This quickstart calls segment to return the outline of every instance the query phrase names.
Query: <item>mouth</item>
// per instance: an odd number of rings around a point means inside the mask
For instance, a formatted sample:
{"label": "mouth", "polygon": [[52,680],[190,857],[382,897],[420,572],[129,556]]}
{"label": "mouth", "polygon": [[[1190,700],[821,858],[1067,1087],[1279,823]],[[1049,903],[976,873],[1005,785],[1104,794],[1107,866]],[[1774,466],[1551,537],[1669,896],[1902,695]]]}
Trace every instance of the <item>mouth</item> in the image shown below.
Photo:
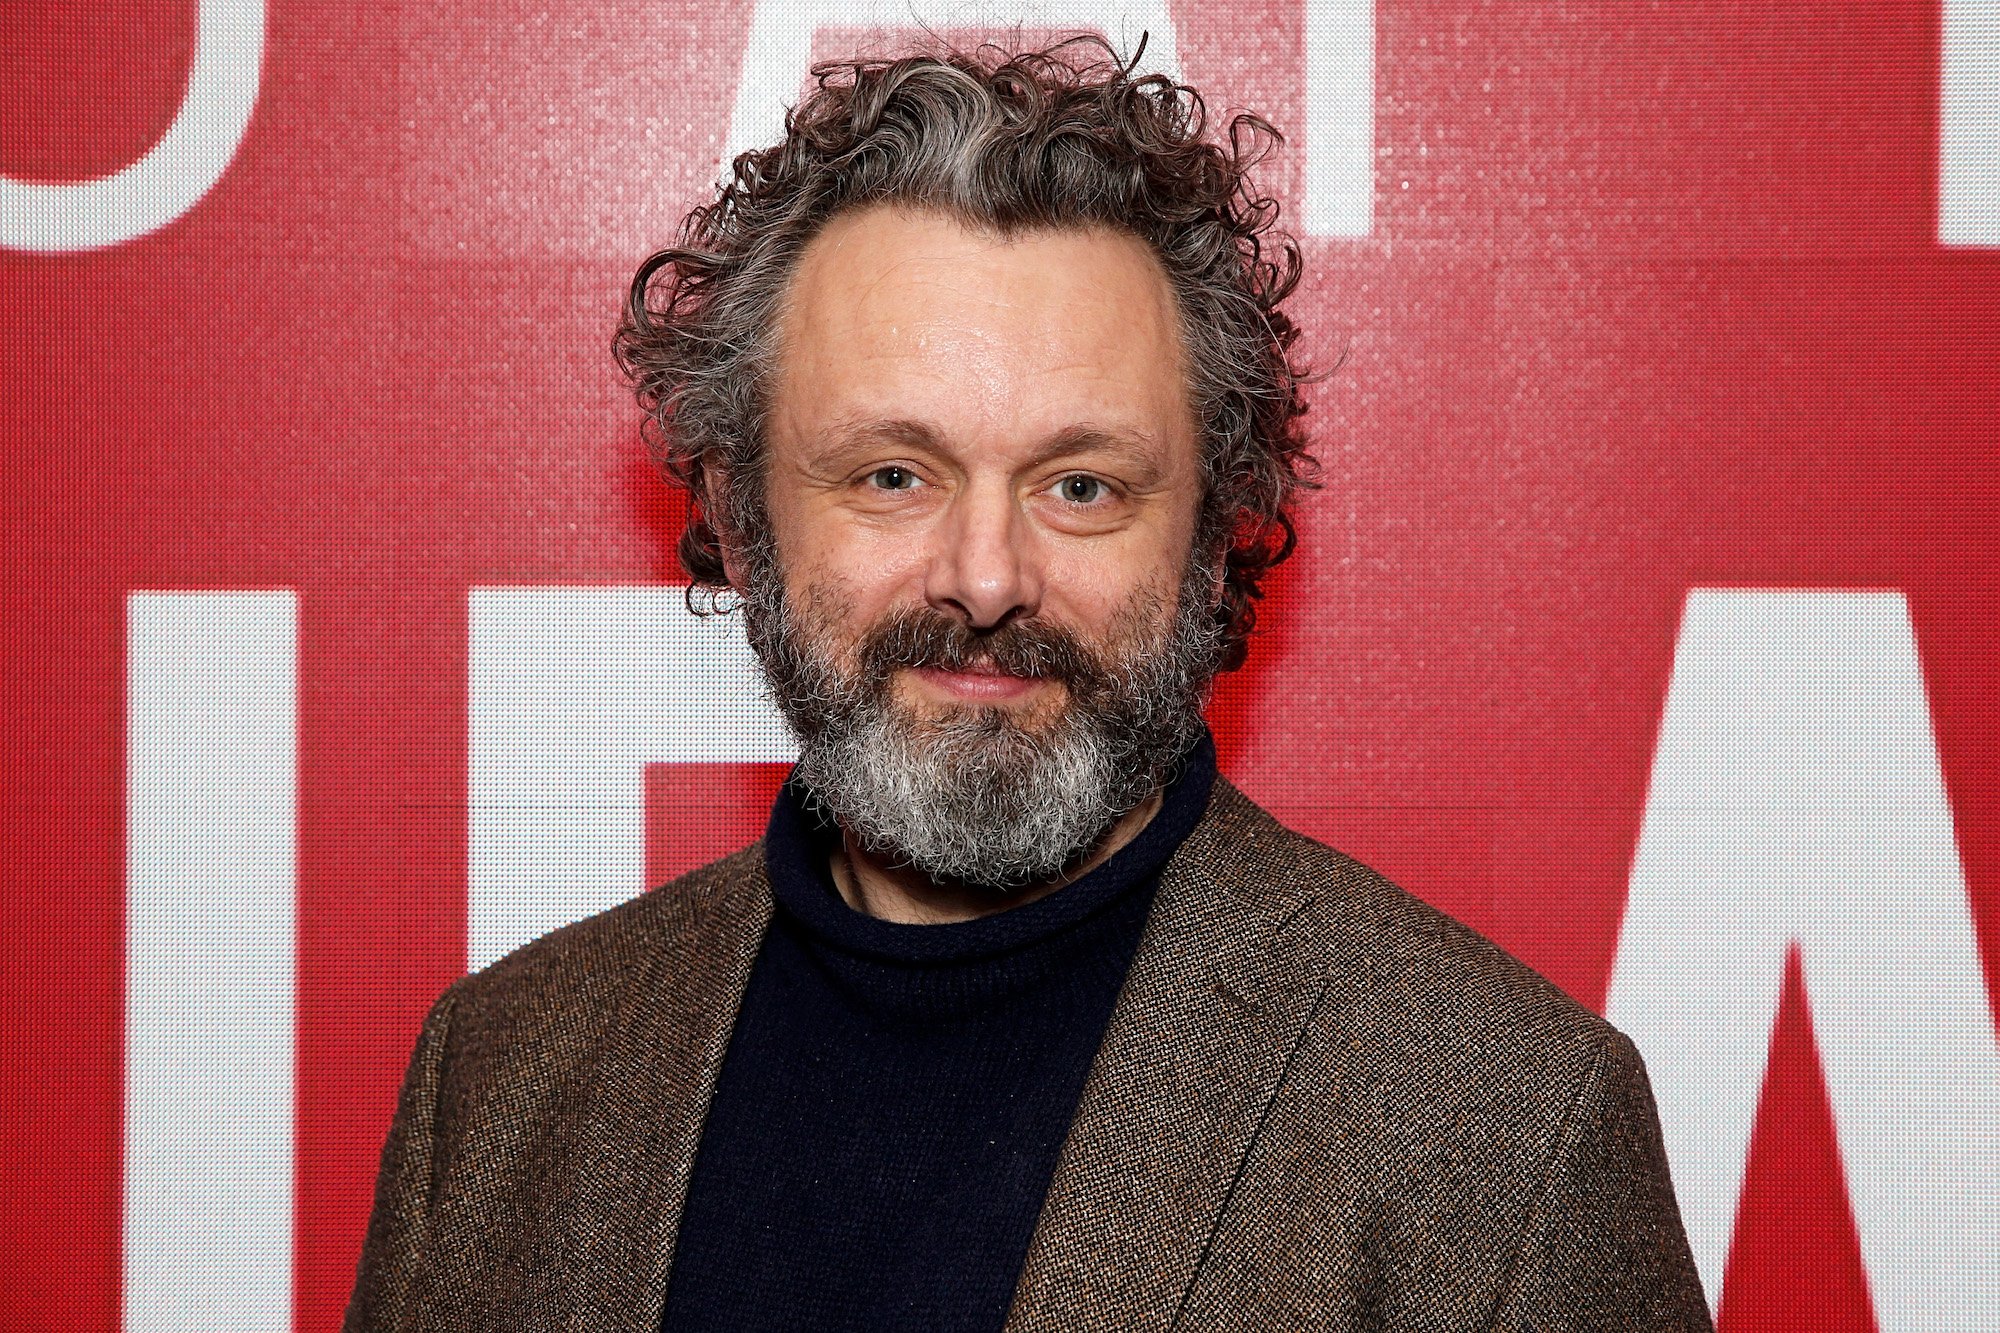
{"label": "mouth", "polygon": [[959,701],[993,703],[1024,699],[1035,693],[1048,682],[1042,677],[1005,672],[989,662],[979,661],[952,668],[928,665],[910,668],[910,674],[931,692]]}

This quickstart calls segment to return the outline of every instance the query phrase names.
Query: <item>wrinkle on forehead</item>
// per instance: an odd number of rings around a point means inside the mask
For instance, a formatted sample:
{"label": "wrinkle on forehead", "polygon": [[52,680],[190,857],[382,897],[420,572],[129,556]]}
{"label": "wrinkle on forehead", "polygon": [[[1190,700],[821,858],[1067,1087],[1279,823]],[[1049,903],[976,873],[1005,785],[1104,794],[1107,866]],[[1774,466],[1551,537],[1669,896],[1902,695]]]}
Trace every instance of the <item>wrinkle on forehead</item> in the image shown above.
{"label": "wrinkle on forehead", "polygon": [[[855,284],[832,311],[815,310],[821,315],[865,310],[900,283],[913,289],[934,288],[962,300],[976,300],[1001,309],[1018,307],[1029,294],[1048,298],[1048,287],[1037,270],[979,262],[989,256],[1065,242],[1090,243],[1100,251],[1096,262],[1083,268],[1086,280],[1133,277],[1116,304],[1127,336],[1156,331],[1167,334],[1181,379],[1187,370],[1179,304],[1164,268],[1147,242],[1127,231],[1095,223],[1072,226],[1023,228],[1006,231],[944,211],[899,204],[883,204],[847,211],[830,220],[805,247],[780,302],[776,323],[777,344],[781,358],[795,345],[800,308],[823,296],[829,279]],[[881,240],[884,223],[914,243],[913,250],[886,260],[869,253]],[[975,271],[986,280],[971,286],[966,279]],[[864,275],[856,285],[855,270],[865,266]]]}
{"label": "wrinkle on forehead", "polygon": [[[809,244],[788,287],[780,318],[777,399],[816,416],[893,419],[931,415],[906,411],[905,394],[923,384],[922,392],[991,420],[1009,418],[1008,434],[1041,438],[1068,427],[1094,426],[1109,434],[1146,434],[1137,418],[1167,418],[1192,439],[1195,433],[1177,303],[1164,270],[1144,240],[1110,227],[1043,229],[1006,234],[966,224],[947,214],[882,206],[840,215]],[[804,404],[782,387],[811,383],[816,401]]]}

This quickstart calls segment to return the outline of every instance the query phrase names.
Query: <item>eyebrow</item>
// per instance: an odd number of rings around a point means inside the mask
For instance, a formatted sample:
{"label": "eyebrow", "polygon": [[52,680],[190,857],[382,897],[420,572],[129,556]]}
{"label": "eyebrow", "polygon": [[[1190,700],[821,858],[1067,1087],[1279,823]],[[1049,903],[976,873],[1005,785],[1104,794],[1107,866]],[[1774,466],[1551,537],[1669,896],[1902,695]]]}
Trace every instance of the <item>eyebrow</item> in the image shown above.
{"label": "eyebrow", "polygon": [[820,443],[827,449],[833,451],[859,450],[875,444],[889,443],[926,451],[942,451],[943,438],[927,424],[917,420],[880,418],[839,423],[821,434]]}
{"label": "eyebrow", "polygon": [[[1046,439],[1026,459],[1030,467],[1085,453],[1107,453],[1153,474],[1161,470],[1160,448],[1151,436],[1136,432],[1120,431],[1086,423],[1063,428]],[[846,452],[885,442],[928,452],[948,453],[944,438],[927,423],[915,419],[881,418],[836,424],[823,434],[820,441],[829,452]]]}
{"label": "eyebrow", "polygon": [[1152,437],[1140,433],[1120,431],[1089,425],[1078,425],[1065,428],[1052,436],[1031,455],[1030,462],[1036,465],[1082,453],[1108,453],[1132,464],[1158,472],[1161,462],[1161,450]]}

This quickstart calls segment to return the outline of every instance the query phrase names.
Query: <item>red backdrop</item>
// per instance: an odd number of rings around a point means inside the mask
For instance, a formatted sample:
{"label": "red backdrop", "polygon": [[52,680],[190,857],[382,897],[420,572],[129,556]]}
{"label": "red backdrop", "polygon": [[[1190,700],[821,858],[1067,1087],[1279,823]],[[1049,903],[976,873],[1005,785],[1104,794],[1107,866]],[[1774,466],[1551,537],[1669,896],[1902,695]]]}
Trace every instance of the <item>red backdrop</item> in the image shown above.
{"label": "red backdrop", "polygon": [[[1936,0],[1849,5],[1380,3],[1372,14],[1373,124],[1364,124],[1365,235],[1310,235],[1298,313],[1312,360],[1334,370],[1312,394],[1326,487],[1304,503],[1299,554],[1275,582],[1249,669],[1226,682],[1213,710],[1226,772],[1275,811],[1483,930],[1594,1008],[1607,1004],[1691,589],[1875,590],[1908,609],[1928,717],[1949,815],[1937,894],[1907,922],[1893,875],[1829,929],[1898,938],[1876,978],[1864,951],[1817,964],[1812,921],[1776,945],[1737,1190],[1683,1206],[1725,1210],[1726,1270],[1708,1273],[1726,1329],[1943,1327],[1947,1313],[2000,1310],[2000,1260],[1975,1243],[1909,1301],[1929,1214],[1960,1236],[2000,1237],[1994,1141],[1992,991],[2000,969],[2000,463],[2000,175],[1973,184],[1985,245],[1940,242],[1941,92],[1956,52]],[[296,647],[291,1153],[285,1308],[300,1329],[332,1328],[345,1301],[393,1093],[422,1011],[467,962],[472,589],[671,584],[678,507],[651,476],[607,349],[624,283],[715,173],[755,25],[743,5],[269,5],[247,129],[213,186],[144,235],[0,248],[0,436],[6,443],[0,938],[0,1327],[190,1327],[132,1300],[133,1220],[129,902],[134,593],[288,589]],[[77,182],[118,173],[173,125],[200,44],[193,0],[10,6],[0,20],[0,172],[12,181]],[[1172,3],[1170,59],[1219,106],[1248,106],[1295,130],[1311,119],[1314,23],[1338,7],[1255,0],[1223,8]],[[771,771],[662,752],[633,772],[651,811],[644,862],[656,876],[720,848],[684,840],[665,812],[704,792],[745,840]],[[1946,1115],[1912,1133],[1961,1174],[1895,1198],[1864,1190],[1885,1127],[1838,1117],[1839,1090],[1930,1079]],[[1817,999],[1878,985],[1921,997],[1878,1021],[1908,1065],[1838,1059]],[[1924,987],[1971,981],[1983,1026],[1928,1043]],[[1728,931],[1744,885],[1693,883],[1661,919]],[[1320,177],[1299,132],[1268,178],[1300,220]],[[1656,989],[1609,1007],[1671,1032]],[[1659,1035],[1644,1045],[1666,1106],[1677,1058]],[[1898,638],[1861,635],[1859,653],[1889,667]],[[1869,817],[1921,824],[1921,792]],[[176,1244],[199,1251],[210,1225],[188,1213]],[[1681,1036],[1695,1065],[1708,1035],[1691,1019]]]}

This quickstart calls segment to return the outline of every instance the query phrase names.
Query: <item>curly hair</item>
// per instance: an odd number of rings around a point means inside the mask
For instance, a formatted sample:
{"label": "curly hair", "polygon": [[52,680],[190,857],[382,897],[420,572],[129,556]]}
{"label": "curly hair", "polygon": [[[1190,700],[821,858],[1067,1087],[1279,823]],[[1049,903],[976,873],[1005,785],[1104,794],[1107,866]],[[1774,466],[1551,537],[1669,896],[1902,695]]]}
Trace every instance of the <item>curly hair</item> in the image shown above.
{"label": "curly hair", "polygon": [[1254,189],[1249,175],[1281,138],[1266,121],[1238,113],[1214,142],[1200,94],[1161,75],[1139,76],[1099,38],[1076,37],[1024,54],[995,47],[815,65],[811,92],[787,117],[781,143],[739,156],[717,199],[686,216],[676,244],[651,256],[635,275],[613,350],[647,414],[646,441],[663,470],[694,497],[678,555],[707,602],[728,586],[712,505],[730,533],[764,533],[762,440],[773,374],[774,335],[788,283],[807,245],[842,211],[887,204],[934,211],[1004,236],[1048,229],[1111,227],[1139,237],[1155,254],[1176,298],[1202,452],[1204,491],[1197,545],[1222,559],[1223,670],[1243,662],[1263,577],[1295,547],[1292,500],[1317,477],[1300,423],[1307,370],[1292,356],[1298,330],[1280,307],[1302,276],[1298,245],[1276,227],[1277,203]]}

